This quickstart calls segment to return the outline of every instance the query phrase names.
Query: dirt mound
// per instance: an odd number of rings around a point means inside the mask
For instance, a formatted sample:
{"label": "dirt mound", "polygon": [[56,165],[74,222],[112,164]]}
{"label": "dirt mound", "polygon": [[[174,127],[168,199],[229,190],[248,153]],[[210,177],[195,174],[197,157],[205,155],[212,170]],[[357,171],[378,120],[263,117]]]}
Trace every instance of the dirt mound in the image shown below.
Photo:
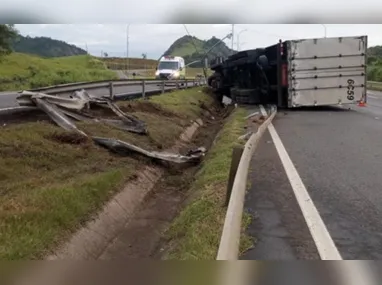
{"label": "dirt mound", "polygon": [[47,136],[46,138],[52,140],[56,142],[68,144],[77,145],[85,145],[91,142],[90,141],[87,137],[86,137],[78,135],[78,133],[72,132],[54,132],[54,133]]}

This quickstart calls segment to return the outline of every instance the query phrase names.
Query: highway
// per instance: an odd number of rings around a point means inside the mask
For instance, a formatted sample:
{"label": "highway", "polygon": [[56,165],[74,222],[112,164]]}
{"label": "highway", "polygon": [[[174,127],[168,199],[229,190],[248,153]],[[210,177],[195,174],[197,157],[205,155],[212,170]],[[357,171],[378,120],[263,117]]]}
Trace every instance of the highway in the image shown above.
{"label": "highway", "polygon": [[[351,109],[330,107],[308,109],[280,110],[273,123],[274,127],[323,221],[335,245],[343,259],[382,259],[382,176],[380,172],[382,166],[382,92],[370,91],[368,95],[367,107],[352,106]],[[320,255],[295,197],[294,189],[282,163],[271,134],[267,131],[260,144],[253,159],[250,173],[251,187],[246,198],[246,209],[256,217],[248,230],[249,234],[257,239],[256,247],[246,252],[241,258],[246,259],[319,259]],[[0,108],[17,106],[15,92],[1,92],[0,97]],[[116,94],[142,91],[142,86],[115,86]],[[88,92],[97,96],[108,95],[109,88],[91,90]],[[146,85],[146,91],[161,89],[158,85]]]}
{"label": "highway", "polygon": [[[12,91],[8,92],[0,92],[0,108],[14,107],[18,105],[16,101],[18,94],[16,91]],[[116,95],[121,94],[139,92],[143,89],[141,85],[132,85],[128,86],[114,86],[114,92]],[[99,97],[104,95],[108,96],[110,93],[109,88],[99,88],[97,89],[92,89],[88,90],[88,93]],[[160,90],[162,86],[152,85],[146,85],[145,90],[147,91]],[[165,89],[170,89],[175,88],[172,86],[165,86]],[[68,92],[69,95],[73,92]]]}
{"label": "highway", "polygon": [[[283,260],[306,259],[320,259],[317,242],[321,248],[325,243],[318,239],[314,241],[312,236],[317,228],[309,229],[296,197],[296,193],[300,193],[304,187],[310,196],[304,203],[313,202],[336,248],[343,259],[377,260],[382,258],[382,126],[382,92],[370,91],[368,95],[367,107],[353,106],[350,110],[346,108],[325,108],[286,110],[280,110],[273,123],[276,132],[296,170],[295,174],[280,156],[280,143],[275,141],[275,135],[269,132],[263,137],[251,164],[251,186],[246,199],[245,209],[256,216],[247,232],[257,239],[256,246],[243,255],[241,259],[279,259]],[[298,175],[304,185],[297,186]]]}

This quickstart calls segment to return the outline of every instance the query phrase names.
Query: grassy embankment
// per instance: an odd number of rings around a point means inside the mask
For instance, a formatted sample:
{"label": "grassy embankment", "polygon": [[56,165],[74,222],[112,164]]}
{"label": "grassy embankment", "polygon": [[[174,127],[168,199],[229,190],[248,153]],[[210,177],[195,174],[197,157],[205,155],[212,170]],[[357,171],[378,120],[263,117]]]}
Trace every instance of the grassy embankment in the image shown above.
{"label": "grassy embankment", "polygon": [[[129,61],[129,66],[128,64],[130,70],[139,70],[138,75],[135,77],[139,79],[142,78],[155,78],[155,69],[158,65],[158,61],[150,59],[134,58],[130,58]],[[127,60],[124,58],[100,58],[106,65],[109,69],[114,70],[126,70],[127,64]],[[191,79],[195,78],[198,74],[203,74],[203,68],[194,68],[191,66],[186,68],[186,77]],[[208,70],[208,75],[212,74],[212,70]]]}
{"label": "grassy embankment", "polygon": [[[193,194],[192,200],[180,214],[169,229],[166,235],[170,242],[170,251],[166,254],[165,259],[197,260],[211,260],[215,259],[217,253],[225,217],[226,209],[223,205],[225,198],[233,146],[239,144],[238,137],[243,134],[243,128],[245,125],[246,110],[238,108],[231,115],[219,134],[215,143],[203,162],[201,168],[198,172],[192,185],[191,190]],[[242,252],[252,245],[252,240],[244,234],[242,234],[240,250]],[[249,214],[244,213],[242,225],[243,230],[249,225],[251,218]]]}
{"label": "grassy embankment", "polygon": [[[50,123],[41,121],[2,127],[0,141],[0,258],[6,260],[38,258],[64,240],[87,220],[136,173],[137,169],[151,162],[143,157],[122,157],[111,154],[107,151],[94,145],[91,141],[74,139],[71,134]],[[156,96],[146,101],[140,100],[120,103],[124,110],[134,110],[136,115],[147,122],[150,135],[144,136],[125,132],[97,123],[78,123],[79,128],[92,135],[118,138],[154,150],[162,150],[173,145],[184,128],[194,119],[201,115],[200,103],[211,104],[213,100],[197,88],[169,93],[162,96]],[[224,170],[226,159],[221,159],[220,166],[214,169],[204,169],[213,177],[220,177],[224,174],[210,172]]]}
{"label": "grassy embankment", "polygon": [[1,59],[0,64],[0,91],[28,89],[61,84],[86,81],[117,79],[116,73],[107,69],[102,62],[93,57],[85,55],[56,58],[43,58],[36,56],[19,53],[13,53]]}

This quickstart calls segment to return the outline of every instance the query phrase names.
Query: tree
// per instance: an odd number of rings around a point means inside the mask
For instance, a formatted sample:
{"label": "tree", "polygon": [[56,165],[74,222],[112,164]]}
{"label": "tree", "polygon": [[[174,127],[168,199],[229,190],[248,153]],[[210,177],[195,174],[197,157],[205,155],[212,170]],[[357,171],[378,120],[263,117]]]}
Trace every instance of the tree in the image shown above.
{"label": "tree", "polygon": [[108,53],[106,52],[104,52],[104,57],[108,57]]}
{"label": "tree", "polygon": [[11,46],[12,41],[18,34],[17,30],[15,29],[14,25],[8,24],[1,24],[0,27],[0,56],[5,55],[6,55],[12,52],[12,44]]}
{"label": "tree", "polygon": [[147,53],[142,53],[142,57],[143,59],[147,59]]}

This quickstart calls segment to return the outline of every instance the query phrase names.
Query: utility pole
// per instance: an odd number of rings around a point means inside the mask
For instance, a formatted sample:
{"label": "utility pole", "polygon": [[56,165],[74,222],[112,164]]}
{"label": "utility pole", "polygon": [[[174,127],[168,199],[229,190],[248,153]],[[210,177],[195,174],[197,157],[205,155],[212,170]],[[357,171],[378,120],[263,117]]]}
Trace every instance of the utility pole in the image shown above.
{"label": "utility pole", "polygon": [[237,35],[237,50],[239,53],[240,43],[240,34],[243,32],[247,31],[247,29],[243,29],[245,30],[241,30]]}
{"label": "utility pole", "polygon": [[127,70],[126,73],[128,77],[129,63],[129,30],[130,24],[127,25],[126,36],[126,68]]}
{"label": "utility pole", "polygon": [[232,33],[231,31],[232,37],[232,45],[231,43],[232,54],[234,53],[233,49],[234,47],[234,24],[232,24]]}

